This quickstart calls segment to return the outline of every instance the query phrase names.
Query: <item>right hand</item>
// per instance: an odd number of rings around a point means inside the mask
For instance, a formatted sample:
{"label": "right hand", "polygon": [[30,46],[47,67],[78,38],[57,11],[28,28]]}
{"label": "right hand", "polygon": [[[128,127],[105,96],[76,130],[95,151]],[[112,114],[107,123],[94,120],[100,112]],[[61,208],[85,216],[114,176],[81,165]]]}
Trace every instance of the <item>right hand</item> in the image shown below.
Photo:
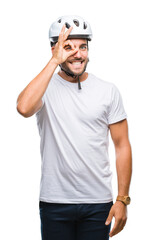
{"label": "right hand", "polygon": [[[74,55],[77,51],[77,49],[75,49],[73,44],[72,41],[68,40],[67,39],[67,38],[69,35],[73,27],[71,27],[65,32],[66,25],[64,24],[59,35],[58,41],[54,47],[54,50],[52,58],[58,65],[66,61],[66,59],[72,55]],[[65,47],[69,45],[71,48],[71,50],[65,50]]]}

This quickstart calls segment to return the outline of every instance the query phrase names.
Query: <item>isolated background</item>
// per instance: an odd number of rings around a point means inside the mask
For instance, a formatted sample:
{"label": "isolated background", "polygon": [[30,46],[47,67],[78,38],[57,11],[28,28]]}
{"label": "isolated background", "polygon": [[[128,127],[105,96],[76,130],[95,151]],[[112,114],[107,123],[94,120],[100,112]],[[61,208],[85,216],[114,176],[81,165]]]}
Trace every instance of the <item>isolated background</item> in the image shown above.
{"label": "isolated background", "polygon": [[[78,0],[72,1],[68,0],[64,1],[32,0],[20,1],[16,0],[12,1],[8,0],[0,4],[0,83],[0,116],[1,140],[0,163],[0,224],[1,228],[0,233],[0,239],[7,240],[11,239],[20,240],[40,240],[40,224],[38,204],[39,189],[40,183],[41,163],[39,146],[40,142],[35,116],[28,118],[24,118],[16,112],[16,101],[19,94],[25,87],[45,66],[51,58],[50,44],[48,38],[48,31],[51,23],[60,16],[68,14],[80,15],[90,22],[93,32],[93,39],[89,46],[89,53],[90,61],[88,65],[87,71],[92,73],[104,80],[112,82],[119,88],[128,117],[130,142],[131,142],[133,153],[133,174],[130,191],[132,202],[128,209],[128,220],[124,230],[113,238],[119,240],[140,238],[145,240],[148,235],[148,187],[149,177],[148,168],[149,156],[148,158],[149,143],[148,138],[149,130],[148,117],[149,89],[148,85],[149,77],[149,2],[144,0],[139,1],[127,0],[82,1]],[[114,202],[117,194],[117,187],[115,165],[115,154],[113,144],[110,138],[110,144],[109,151],[113,173],[113,182]]]}

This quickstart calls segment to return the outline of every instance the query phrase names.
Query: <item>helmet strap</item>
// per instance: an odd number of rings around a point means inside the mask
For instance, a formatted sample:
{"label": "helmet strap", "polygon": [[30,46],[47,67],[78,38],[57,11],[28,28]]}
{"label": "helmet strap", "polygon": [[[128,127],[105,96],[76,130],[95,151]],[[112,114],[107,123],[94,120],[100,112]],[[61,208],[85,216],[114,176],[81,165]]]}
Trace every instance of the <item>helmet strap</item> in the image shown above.
{"label": "helmet strap", "polygon": [[67,75],[73,77],[71,78],[76,78],[78,75],[78,89],[81,89],[81,85],[79,77],[85,72],[86,68],[86,66],[84,69],[82,73],[77,75],[76,75],[72,73],[67,72],[66,70],[62,68],[61,64],[59,65],[61,69],[61,70],[65,72],[66,74]]}
{"label": "helmet strap", "polygon": [[66,74],[67,75],[73,77],[71,78],[76,78],[77,75],[76,75],[72,73],[67,72],[64,68],[63,69],[60,63],[59,67],[60,65],[61,70],[65,72]]}
{"label": "helmet strap", "polygon": [[[87,65],[85,67],[82,73],[77,75],[76,75],[72,73],[67,72],[64,68],[63,69],[60,63],[59,65],[62,71],[63,71],[67,74],[66,75],[73,77],[71,78],[76,78],[78,75],[78,88],[81,89],[81,85],[79,77],[85,72]],[[88,61],[89,63],[89,58]]]}

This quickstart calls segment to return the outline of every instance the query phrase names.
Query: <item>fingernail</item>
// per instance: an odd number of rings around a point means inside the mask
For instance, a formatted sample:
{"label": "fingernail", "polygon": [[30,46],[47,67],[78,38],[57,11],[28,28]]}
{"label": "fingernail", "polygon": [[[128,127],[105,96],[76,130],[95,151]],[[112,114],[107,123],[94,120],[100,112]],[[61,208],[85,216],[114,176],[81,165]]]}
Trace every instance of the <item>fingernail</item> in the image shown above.
{"label": "fingernail", "polygon": [[108,225],[109,223],[109,221],[105,221],[107,222],[104,224]]}

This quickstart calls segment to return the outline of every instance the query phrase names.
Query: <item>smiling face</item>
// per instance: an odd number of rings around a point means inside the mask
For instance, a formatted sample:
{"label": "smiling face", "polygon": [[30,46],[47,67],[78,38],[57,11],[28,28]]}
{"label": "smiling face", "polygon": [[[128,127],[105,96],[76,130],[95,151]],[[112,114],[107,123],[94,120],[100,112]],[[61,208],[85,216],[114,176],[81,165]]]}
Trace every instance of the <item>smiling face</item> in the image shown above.
{"label": "smiling face", "polygon": [[[83,73],[86,68],[88,61],[88,44],[86,39],[70,39],[73,44],[75,49],[77,49],[77,52],[73,55],[67,58],[67,60],[61,64],[61,67],[66,71],[77,76],[77,75],[81,75],[81,73]],[[70,51],[72,46],[68,45],[64,47],[66,51]]]}
{"label": "smiling face", "polygon": [[[87,65],[88,61],[88,49],[87,40],[85,39],[71,39],[72,43],[73,43],[75,48],[77,48],[78,51],[73,55],[71,56],[63,63],[61,65],[63,69],[70,73],[72,73],[76,75],[80,75],[83,72]],[[70,51],[71,49],[71,47],[69,46],[67,46],[65,47],[66,51]]]}

